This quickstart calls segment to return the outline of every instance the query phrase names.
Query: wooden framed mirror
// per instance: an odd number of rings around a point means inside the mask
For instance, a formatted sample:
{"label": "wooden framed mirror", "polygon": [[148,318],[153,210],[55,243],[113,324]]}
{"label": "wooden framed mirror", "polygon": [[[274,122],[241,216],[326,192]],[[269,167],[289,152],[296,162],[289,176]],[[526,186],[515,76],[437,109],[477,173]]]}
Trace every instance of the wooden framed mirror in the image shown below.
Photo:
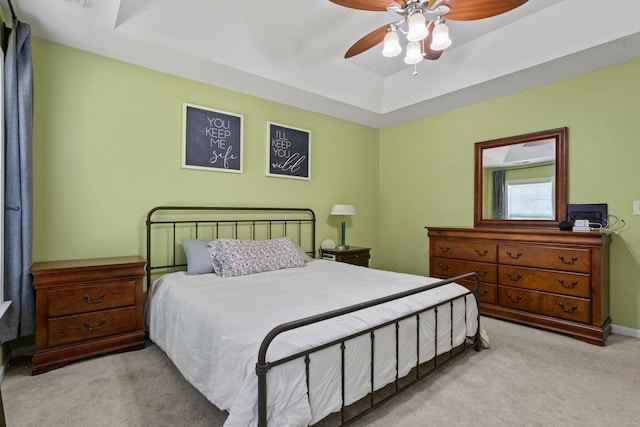
{"label": "wooden framed mirror", "polygon": [[566,220],[567,210],[567,127],[549,130],[475,143],[474,226],[479,227],[531,227],[558,228],[559,222]]}

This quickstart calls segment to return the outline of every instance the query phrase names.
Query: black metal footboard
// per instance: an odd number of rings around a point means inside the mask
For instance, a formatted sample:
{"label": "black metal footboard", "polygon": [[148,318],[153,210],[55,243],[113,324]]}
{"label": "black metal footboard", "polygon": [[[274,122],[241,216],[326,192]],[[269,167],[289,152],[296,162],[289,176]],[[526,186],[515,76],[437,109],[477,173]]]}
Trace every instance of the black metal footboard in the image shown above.
{"label": "black metal footboard", "polygon": [[[453,301],[464,298],[465,304],[465,328],[467,324],[466,311],[466,297],[470,291],[433,306],[429,306],[376,326],[305,351],[291,355],[285,358],[270,362],[266,361],[267,350],[274,339],[281,333],[364,309],[423,292],[454,282],[458,282],[465,279],[475,279],[475,288],[474,292],[477,310],[477,330],[470,343],[477,352],[480,348],[479,279],[478,273],[470,273],[373,300],[290,322],[279,325],[270,331],[265,337],[260,347],[256,367],[256,373],[258,377],[258,426],[267,427],[267,373],[274,367],[304,357],[306,368],[307,390],[309,390],[309,371],[310,355],[323,349],[340,344],[342,355],[342,407],[340,411],[340,425],[346,425],[355,421],[387,401],[432,372],[439,366],[439,358],[437,354],[438,327],[437,316],[438,310],[449,307],[453,312]],[[371,355],[371,390],[368,396],[370,402],[353,416],[347,417],[345,410],[345,382],[346,378],[344,357],[345,343],[365,334],[370,334],[372,340]],[[374,398],[374,368],[375,356],[373,342],[376,331],[393,324],[396,324],[396,349],[395,360],[396,377],[392,392],[376,402]],[[399,353],[399,338],[398,333],[400,321],[414,317],[417,321],[416,336],[417,352],[416,365],[413,369],[413,379],[409,381],[403,381],[401,386],[398,373]],[[420,346],[420,317],[424,312],[435,311],[435,353],[433,359],[433,368],[424,373],[420,373],[421,359],[419,352]],[[453,332],[453,322],[451,328],[451,348],[449,356],[446,361],[450,360],[454,357]],[[461,346],[467,348],[466,338]]]}

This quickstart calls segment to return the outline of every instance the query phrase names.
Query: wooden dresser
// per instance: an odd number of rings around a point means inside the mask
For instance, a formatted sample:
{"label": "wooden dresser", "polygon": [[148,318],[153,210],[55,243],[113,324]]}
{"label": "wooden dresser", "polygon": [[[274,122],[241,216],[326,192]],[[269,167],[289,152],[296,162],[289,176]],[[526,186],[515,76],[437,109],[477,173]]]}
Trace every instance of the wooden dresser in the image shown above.
{"label": "wooden dresser", "polygon": [[36,338],[32,374],[39,374],[65,365],[71,361],[114,351],[126,351],[144,348],[145,342],[143,323],[142,279],[144,275],[146,260],[137,256],[33,263],[31,270],[36,297]]}
{"label": "wooden dresser", "polygon": [[[593,344],[604,345],[611,328],[609,313],[609,252],[610,236],[603,233],[528,229],[448,228],[427,227],[430,241],[430,275],[439,278],[447,278],[474,271],[479,274],[481,282],[481,314],[512,321],[570,335]],[[463,283],[472,289],[475,283]]]}

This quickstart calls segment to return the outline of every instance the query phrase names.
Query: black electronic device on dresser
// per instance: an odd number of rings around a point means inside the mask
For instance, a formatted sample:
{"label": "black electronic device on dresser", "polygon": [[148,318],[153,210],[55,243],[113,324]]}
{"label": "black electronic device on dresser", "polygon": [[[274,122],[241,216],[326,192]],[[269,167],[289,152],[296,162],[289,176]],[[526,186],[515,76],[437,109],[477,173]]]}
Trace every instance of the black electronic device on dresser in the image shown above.
{"label": "black electronic device on dresser", "polygon": [[344,249],[332,248],[334,249],[321,249],[321,258],[324,259],[367,267],[369,266],[370,254],[370,248],[353,246],[349,246]]}

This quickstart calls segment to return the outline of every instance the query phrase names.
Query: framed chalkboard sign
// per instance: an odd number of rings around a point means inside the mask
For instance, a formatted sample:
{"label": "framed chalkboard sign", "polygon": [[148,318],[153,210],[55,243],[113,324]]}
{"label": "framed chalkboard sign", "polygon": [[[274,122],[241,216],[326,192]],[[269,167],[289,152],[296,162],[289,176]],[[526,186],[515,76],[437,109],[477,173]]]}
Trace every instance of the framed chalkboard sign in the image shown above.
{"label": "framed chalkboard sign", "polygon": [[310,180],[310,131],[292,127],[272,122],[267,122],[268,126],[267,139],[267,175],[290,178]]}
{"label": "framed chalkboard sign", "polygon": [[182,167],[187,168],[242,173],[242,115],[210,109],[205,107],[183,103],[183,132]]}

